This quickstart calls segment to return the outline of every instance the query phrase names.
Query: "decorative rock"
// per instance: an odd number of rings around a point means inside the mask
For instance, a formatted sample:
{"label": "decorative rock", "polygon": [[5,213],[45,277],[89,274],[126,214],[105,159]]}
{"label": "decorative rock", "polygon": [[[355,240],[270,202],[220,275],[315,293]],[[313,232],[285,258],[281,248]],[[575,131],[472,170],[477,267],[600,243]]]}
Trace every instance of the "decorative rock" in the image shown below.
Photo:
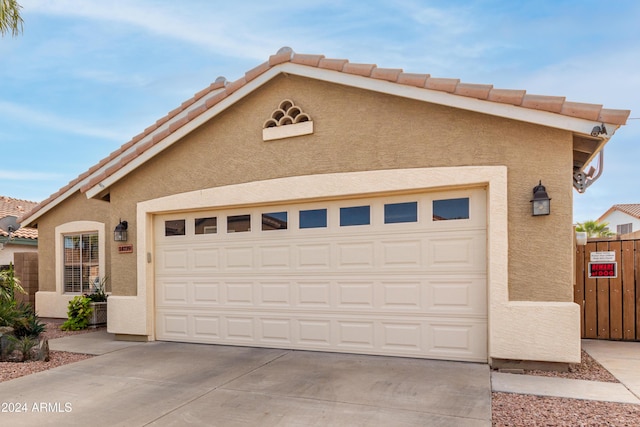
{"label": "decorative rock", "polygon": [[36,349],[36,353],[35,360],[48,362],[50,359],[48,339],[44,338],[39,341],[38,347],[37,345]]}
{"label": "decorative rock", "polygon": [[3,327],[0,327],[0,361],[6,360],[9,356],[12,348],[12,344],[9,340],[10,337],[13,336],[14,328],[7,326]]}

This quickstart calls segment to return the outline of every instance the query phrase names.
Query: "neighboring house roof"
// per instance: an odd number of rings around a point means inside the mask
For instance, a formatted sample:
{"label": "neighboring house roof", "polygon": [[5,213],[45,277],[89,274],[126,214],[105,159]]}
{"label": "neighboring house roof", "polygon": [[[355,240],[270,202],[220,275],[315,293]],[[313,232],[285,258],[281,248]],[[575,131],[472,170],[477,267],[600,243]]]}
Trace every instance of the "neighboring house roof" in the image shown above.
{"label": "neighboring house roof", "polygon": [[[40,216],[79,190],[90,198],[106,194],[108,187],[142,164],[239,100],[280,74],[286,73],[452,107],[571,131],[574,135],[574,168],[580,168],[592,160],[618,127],[625,124],[630,110],[603,109],[601,105],[570,102],[563,97],[526,94],[526,90],[496,89],[492,85],[463,83],[458,79],[432,77],[428,74],[405,73],[402,69],[379,68],[374,64],[356,64],[344,59],[330,59],[320,55],[298,54],[287,48],[282,48],[267,61],[246,72],[243,77],[231,83],[221,77],[139,134],[114,152],[44,201],[20,220],[27,224],[35,223]],[[607,134],[590,135],[595,125],[606,124]]]}
{"label": "neighboring house roof", "polygon": [[615,204],[601,216],[597,221],[600,222],[602,221],[614,211],[619,211],[623,213],[627,214],[637,219],[640,219],[640,204]]}
{"label": "neighboring house roof", "polygon": [[[35,202],[17,199],[4,196],[0,196],[0,218],[3,218],[7,216],[14,216],[19,217],[35,208],[39,204]],[[38,229],[27,227],[22,227],[12,233],[12,237],[26,239],[37,240],[38,236]],[[0,229],[0,236],[4,237],[8,237],[8,233]]]}

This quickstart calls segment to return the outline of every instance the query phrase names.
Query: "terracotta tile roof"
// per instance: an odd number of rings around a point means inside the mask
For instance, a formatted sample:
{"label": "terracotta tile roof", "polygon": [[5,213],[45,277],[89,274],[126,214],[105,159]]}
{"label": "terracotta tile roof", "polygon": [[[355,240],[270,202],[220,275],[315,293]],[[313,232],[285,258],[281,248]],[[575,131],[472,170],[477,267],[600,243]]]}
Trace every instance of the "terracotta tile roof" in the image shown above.
{"label": "terracotta tile roof", "polygon": [[619,211],[625,213],[638,219],[640,219],[640,204],[615,204],[596,221],[600,222],[606,218],[609,214],[615,211]]}
{"label": "terracotta tile roof", "polygon": [[[35,208],[38,204],[37,202],[16,199],[4,196],[0,196],[0,218],[3,218],[7,216],[13,216],[20,217]],[[12,236],[14,237],[37,240],[38,236],[38,230],[34,228],[22,227],[13,233]],[[8,233],[4,231],[0,230],[0,236],[8,237]]]}
{"label": "terracotta tile roof", "polygon": [[[406,73],[401,69],[392,69],[380,68],[373,64],[350,63],[347,59],[331,59],[321,55],[299,54],[286,47],[280,49],[277,54],[270,56],[267,61],[246,72],[244,76],[234,82],[227,82],[224,77],[220,77],[208,87],[202,90],[147,128],[97,164],[41,203],[23,218],[30,217],[65,193],[82,183],[81,191],[86,192],[119,170],[164,139],[227,97],[274,67],[287,62],[304,66],[335,71],[403,85],[438,91],[495,103],[560,114],[561,115],[617,125],[624,125],[630,113],[629,110],[603,109],[602,105],[568,102],[564,97],[527,94],[525,90],[496,89],[491,85],[462,83],[459,79],[445,78],[435,78],[427,74]],[[123,154],[138,142],[152,135],[154,135],[143,144],[136,147],[134,152]],[[117,160],[117,162],[97,175],[92,176],[96,171]],[[87,177],[92,177],[88,182],[83,182]]]}

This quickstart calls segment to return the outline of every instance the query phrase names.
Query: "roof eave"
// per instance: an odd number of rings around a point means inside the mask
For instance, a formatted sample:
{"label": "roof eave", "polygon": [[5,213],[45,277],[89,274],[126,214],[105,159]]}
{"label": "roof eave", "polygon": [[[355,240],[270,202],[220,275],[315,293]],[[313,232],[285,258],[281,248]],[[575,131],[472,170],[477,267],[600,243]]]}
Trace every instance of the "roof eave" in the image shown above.
{"label": "roof eave", "polygon": [[46,204],[40,209],[36,211],[32,214],[28,216],[18,218],[18,222],[20,223],[21,227],[32,227],[36,225],[38,219],[47,212],[48,212],[63,201],[80,190],[81,187],[88,182],[88,178],[81,181],[61,194],[54,198],[50,202]]}
{"label": "roof eave", "polygon": [[[565,130],[588,137],[597,121],[567,116],[555,113],[457,95],[435,90],[400,84],[378,79],[326,69],[286,62],[270,68],[177,130],[163,138],[143,153],[112,174],[106,177],[85,190],[86,196],[91,199],[102,194],[112,185],[142,164],[188,134],[238,101],[280,74],[285,73],[392,95],[441,105]],[[110,166],[116,165],[122,157],[127,156],[126,152],[93,174],[94,180]],[[135,145],[143,145],[151,142],[158,132],[153,132]],[[620,126],[615,124],[605,123],[610,137]]]}

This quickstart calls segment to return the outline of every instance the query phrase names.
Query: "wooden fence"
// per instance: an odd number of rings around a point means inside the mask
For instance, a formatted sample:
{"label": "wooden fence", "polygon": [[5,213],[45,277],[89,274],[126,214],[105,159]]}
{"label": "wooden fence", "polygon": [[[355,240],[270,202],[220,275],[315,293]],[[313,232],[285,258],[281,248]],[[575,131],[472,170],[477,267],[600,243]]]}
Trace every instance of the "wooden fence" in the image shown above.
{"label": "wooden fence", "polygon": [[[600,241],[589,241],[586,246],[576,246],[576,271],[574,293],[574,301],[581,306],[581,334],[583,338],[613,340],[640,341],[640,240],[602,240]],[[611,252],[615,253],[615,261],[617,269],[617,278],[589,278],[589,264],[592,260],[592,252],[606,252],[610,254],[596,254],[593,258],[598,259],[598,255],[613,256]]]}

